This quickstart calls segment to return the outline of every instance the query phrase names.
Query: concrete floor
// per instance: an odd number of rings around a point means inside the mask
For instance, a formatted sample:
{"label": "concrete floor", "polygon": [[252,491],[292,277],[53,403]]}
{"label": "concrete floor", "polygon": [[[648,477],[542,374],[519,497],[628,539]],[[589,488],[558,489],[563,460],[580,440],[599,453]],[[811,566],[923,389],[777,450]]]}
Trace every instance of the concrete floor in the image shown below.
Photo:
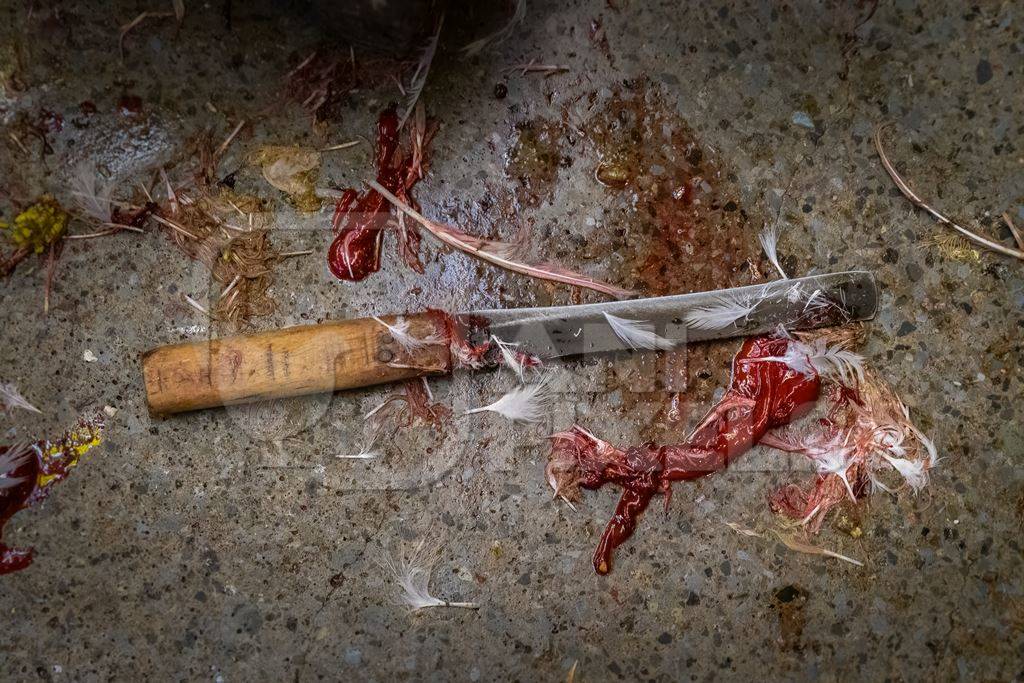
{"label": "concrete floor", "polygon": [[[38,551],[32,568],[0,579],[0,600],[9,624],[0,640],[3,679],[346,680],[562,680],[578,660],[577,680],[750,678],[1006,680],[1024,676],[1023,450],[1019,404],[1024,285],[1020,263],[992,255],[955,254],[935,244],[943,229],[900,197],[879,165],[869,135],[881,119],[896,123],[889,151],[920,192],[955,216],[1007,241],[1001,211],[1024,220],[1024,153],[1021,136],[1024,17],[1017,2],[881,2],[873,17],[855,2],[693,3],[596,0],[531,4],[525,24],[502,46],[466,61],[456,49],[501,19],[452,10],[423,99],[440,124],[428,177],[415,192],[427,214],[456,219],[485,234],[512,235],[519,220],[533,221],[534,249],[597,276],[653,294],[743,284],[756,278],[758,229],[782,207],[784,263],[796,274],[863,267],[875,271],[885,292],[863,353],[900,391],[919,424],[936,439],[943,461],[925,494],[875,497],[827,523],[816,542],[865,562],[864,568],[792,553],[779,544],[734,534],[723,522],[769,529],[768,491],[807,475],[760,448],[730,471],[677,489],[667,514],[653,506],[607,578],[594,575],[589,558],[618,493],[588,493],[576,513],[551,500],[544,478],[545,434],[579,421],[617,442],[679,439],[724,381],[735,341],[691,350],[683,422],[663,420],[668,391],[630,389],[657,369],[648,363],[591,359],[548,370],[564,394],[550,423],[526,430],[488,419],[455,418],[443,434],[420,424],[394,433],[381,460],[348,463],[332,456],[359,446],[362,413],[392,391],[386,388],[155,420],[145,410],[138,355],[157,344],[225,332],[182,302],[181,293],[205,297],[209,277],[157,232],[75,242],[65,248],[49,316],[42,316],[42,269],[32,260],[2,284],[1,373],[45,412],[8,419],[9,439],[56,434],[87,409],[115,406],[105,442],[43,506],[16,516],[5,538]],[[355,286],[333,280],[325,266],[329,213],[299,215],[243,160],[260,143],[327,145],[371,135],[377,112],[398,94],[390,81],[357,93],[319,130],[298,106],[280,103],[281,77],[314,48],[347,43],[299,7],[291,16],[235,4],[229,31],[219,3],[188,3],[184,25],[157,18],[127,38],[124,63],[118,57],[117,27],[158,2],[45,3],[0,2],[0,49],[5,79],[20,54],[22,91],[1,98],[3,208],[48,190],[64,200],[72,166],[90,159],[129,185],[163,163],[173,175],[187,168],[186,138],[208,127],[219,140],[242,118],[257,120],[231,147],[220,169],[276,205],[275,245],[316,252],[277,267],[274,315],[254,322],[260,328],[437,306],[459,309],[598,300],[429,249],[422,277],[385,252],[383,272]],[[395,606],[375,559],[379,549],[429,534],[445,543],[432,586],[438,596],[479,602],[479,611],[437,610],[414,616]],[[489,401],[511,383],[504,374],[461,375],[431,383],[437,399],[459,410]],[[656,185],[696,173],[707,181],[707,202],[691,215],[665,214]],[[371,173],[371,147],[326,154],[320,185],[349,186]],[[44,162],[32,137],[25,156],[7,135],[44,108],[63,115]],[[626,190],[600,185],[594,170],[610,159],[633,174]],[[531,59],[569,67],[552,78],[506,72]],[[141,97],[142,114],[125,118],[116,103],[126,94]]]}

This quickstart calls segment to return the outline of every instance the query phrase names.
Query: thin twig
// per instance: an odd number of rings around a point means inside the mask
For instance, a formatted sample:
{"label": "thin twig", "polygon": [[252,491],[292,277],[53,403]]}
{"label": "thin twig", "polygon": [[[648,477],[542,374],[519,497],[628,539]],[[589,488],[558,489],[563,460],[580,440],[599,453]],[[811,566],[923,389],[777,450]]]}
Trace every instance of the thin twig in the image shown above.
{"label": "thin twig", "polygon": [[230,283],[222,292],[218,298],[222,299],[232,291],[232,290],[241,279],[241,275],[236,275]]}
{"label": "thin twig", "polygon": [[278,255],[279,258],[287,258],[301,256],[309,255],[313,253],[313,250],[301,250],[303,251],[286,252]]}
{"label": "thin twig", "polygon": [[187,295],[183,294],[183,297],[186,303],[204,315],[210,318],[210,314],[206,308],[205,308],[194,299]]}
{"label": "thin twig", "polygon": [[213,155],[213,160],[218,160],[227,149],[231,143],[244,126],[247,120],[243,119],[236,126],[232,131],[216,150]]}
{"label": "thin twig", "polygon": [[153,198],[151,193],[149,189],[140,181],[136,182],[145,196],[148,202],[153,202]]}
{"label": "thin twig", "polygon": [[284,80],[288,80],[296,74],[311,62],[316,56],[318,52],[314,51],[298,65],[293,69],[285,75]]}
{"label": "thin twig", "polygon": [[569,71],[569,67],[564,65],[550,64],[538,64],[534,59],[529,62],[524,64],[514,65],[506,69],[507,74],[518,70],[522,76],[530,73],[543,73],[548,76]]}
{"label": "thin twig", "polygon": [[46,279],[44,293],[44,314],[48,314],[50,298],[55,270],[56,264],[56,244],[51,244],[49,248],[49,253],[48,257]]}
{"label": "thin twig", "polygon": [[17,136],[13,133],[9,133],[9,137],[16,145],[26,156],[31,156],[28,150]]}
{"label": "thin twig", "polygon": [[882,147],[881,136],[886,127],[885,125],[880,125],[875,128],[874,139],[875,147],[884,168],[903,195],[916,206],[924,210],[939,222],[952,228],[968,239],[980,245],[999,253],[1019,259],[1024,260],[1024,251],[1007,247],[977,234],[954,222],[922,200],[909,186],[897,172],[889,160]]}
{"label": "thin twig", "polygon": [[90,239],[115,234],[124,231],[129,231],[139,233],[145,233],[143,229],[133,226],[121,224],[106,223],[102,225],[108,226],[107,230],[92,233],[82,234],[67,235],[63,238],[67,240],[82,239]]}
{"label": "thin twig", "polygon": [[1002,216],[1013,236],[1019,248],[1024,250],[1024,238],[1013,222],[1008,212],[1004,212]]}
{"label": "thin twig", "polygon": [[178,197],[172,186],[168,177],[164,169],[161,167],[159,171],[161,177],[165,184],[168,195],[168,199],[170,203],[172,214],[177,215],[178,211]]}
{"label": "thin twig", "polygon": [[185,235],[186,236],[194,240],[199,240],[199,238],[193,234],[189,232],[179,225],[173,222],[163,218],[155,214],[154,213],[151,217],[159,223]]}
{"label": "thin twig", "polygon": [[341,150],[353,147],[360,144],[361,140],[356,139],[351,141],[330,146],[323,148],[319,151],[323,152],[327,152]]}

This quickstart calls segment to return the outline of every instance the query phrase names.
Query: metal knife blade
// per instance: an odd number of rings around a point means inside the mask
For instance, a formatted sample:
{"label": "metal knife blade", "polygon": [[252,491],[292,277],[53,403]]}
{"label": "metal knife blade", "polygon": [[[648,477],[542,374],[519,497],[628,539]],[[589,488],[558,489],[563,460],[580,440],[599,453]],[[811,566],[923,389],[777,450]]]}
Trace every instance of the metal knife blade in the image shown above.
{"label": "metal knife blade", "polygon": [[[604,314],[651,323],[656,333],[679,344],[771,332],[782,325],[791,330],[810,329],[872,318],[876,313],[878,294],[873,274],[866,271],[851,271],[775,281],[764,284],[720,290],[651,298],[557,307],[481,310],[466,314],[486,318],[490,323],[490,333],[503,341],[520,344],[523,350],[543,358],[550,358],[629,350],[629,346],[613,332]],[[711,328],[694,326],[692,315],[728,304],[751,309],[730,322]]]}

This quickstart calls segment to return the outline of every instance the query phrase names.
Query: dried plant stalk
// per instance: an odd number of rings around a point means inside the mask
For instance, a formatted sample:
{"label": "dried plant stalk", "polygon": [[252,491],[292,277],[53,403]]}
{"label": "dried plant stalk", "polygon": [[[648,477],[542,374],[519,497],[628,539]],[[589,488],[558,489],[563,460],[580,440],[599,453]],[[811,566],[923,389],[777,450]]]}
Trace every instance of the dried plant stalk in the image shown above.
{"label": "dried plant stalk", "polygon": [[939,222],[952,228],[968,239],[986,248],[1024,261],[1024,251],[1008,247],[988,239],[956,223],[928,204],[917,195],[897,172],[885,153],[882,145],[881,138],[886,126],[881,125],[875,128],[874,137],[874,145],[884,168],[904,196],[911,201],[914,205],[930,214]]}

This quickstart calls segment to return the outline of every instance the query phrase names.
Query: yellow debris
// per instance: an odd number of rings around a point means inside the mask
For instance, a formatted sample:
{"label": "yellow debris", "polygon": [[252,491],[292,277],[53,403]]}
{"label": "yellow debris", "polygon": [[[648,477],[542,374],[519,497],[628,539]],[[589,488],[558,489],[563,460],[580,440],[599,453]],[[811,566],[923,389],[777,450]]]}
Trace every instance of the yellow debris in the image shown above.
{"label": "yellow debris", "polygon": [[69,215],[56,201],[52,196],[44,195],[35,203],[16,216],[12,224],[0,223],[0,228],[7,231],[8,238],[17,249],[28,249],[37,254],[41,254],[64,235],[70,219]]}

